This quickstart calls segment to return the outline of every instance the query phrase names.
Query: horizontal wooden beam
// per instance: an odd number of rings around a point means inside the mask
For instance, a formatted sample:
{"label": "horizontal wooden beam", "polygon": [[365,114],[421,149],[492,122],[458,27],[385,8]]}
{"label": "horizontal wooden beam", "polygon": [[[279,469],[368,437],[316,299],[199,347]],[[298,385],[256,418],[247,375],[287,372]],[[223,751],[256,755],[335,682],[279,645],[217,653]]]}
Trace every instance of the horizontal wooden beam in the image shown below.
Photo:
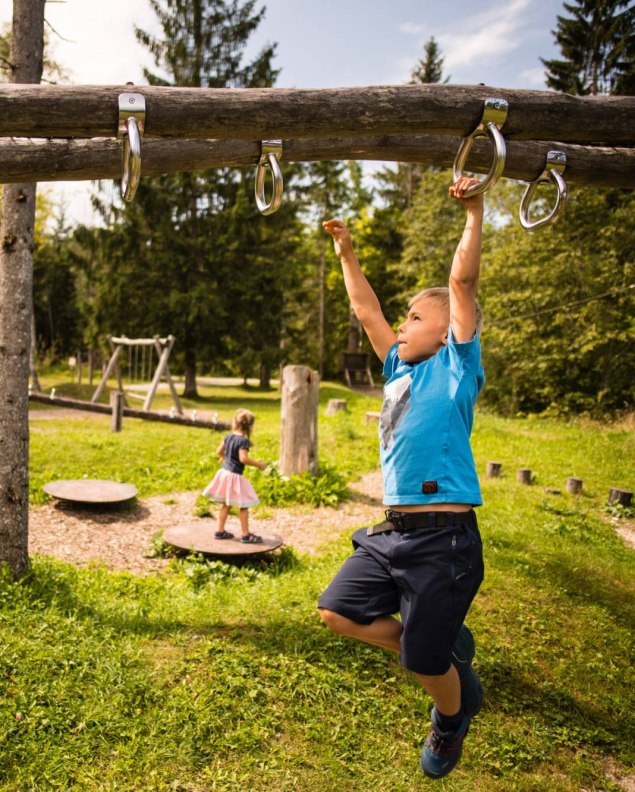
{"label": "horizontal wooden beam", "polygon": [[[111,137],[92,140],[0,140],[0,182],[61,181],[111,179],[121,179],[121,143]],[[545,166],[547,152],[552,149],[563,150],[567,157],[567,166],[564,175],[567,183],[581,186],[635,188],[635,148],[589,146],[538,141],[508,141],[504,177],[530,182],[541,173]],[[457,137],[400,135],[347,138],[298,139],[283,141],[282,165],[286,162],[339,160],[369,160],[419,163],[444,168],[451,168],[461,140]],[[233,140],[181,141],[164,141],[145,139],[142,143],[141,177],[184,171],[193,171],[219,167],[255,166],[260,156],[260,142]],[[485,174],[490,168],[491,146],[487,140],[476,139],[469,157],[468,169]]]}
{"label": "horizontal wooden beam", "polygon": [[[162,422],[196,428],[211,429],[217,431],[226,431],[231,429],[231,424],[224,422],[215,422],[189,418],[177,415],[173,416],[156,412],[145,411],[124,407],[123,416],[157,422]],[[50,406],[111,415],[113,408],[104,404],[88,402],[56,396],[52,397],[45,394],[32,392],[28,394],[30,401],[46,404]]]}
{"label": "horizontal wooden beam", "polygon": [[509,114],[502,131],[507,139],[542,140],[613,145],[633,143],[635,124],[635,97],[594,96],[581,97],[547,91],[512,90],[494,87],[435,84],[325,89],[286,89],[270,88],[230,89],[111,86],[37,85],[4,84],[0,86],[0,137],[87,138],[116,136],[118,124],[118,94],[133,91],[144,95],[146,102],[145,136],[159,138],[264,140],[262,139],[344,137],[385,134],[429,134],[465,136],[480,123],[484,99],[498,96],[509,101]]}

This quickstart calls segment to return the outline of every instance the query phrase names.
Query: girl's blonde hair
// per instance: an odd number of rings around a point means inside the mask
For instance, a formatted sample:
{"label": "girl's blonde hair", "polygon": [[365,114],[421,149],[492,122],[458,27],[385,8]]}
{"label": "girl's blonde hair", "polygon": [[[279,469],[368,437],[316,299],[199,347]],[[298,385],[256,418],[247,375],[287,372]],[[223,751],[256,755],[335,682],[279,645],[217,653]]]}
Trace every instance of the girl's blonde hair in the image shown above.
{"label": "girl's blonde hair", "polygon": [[[409,301],[408,306],[410,308],[419,300],[425,298],[430,300],[447,313],[449,322],[450,303],[449,302],[449,287],[431,287],[420,291]],[[476,330],[479,335],[482,333],[484,320],[481,308],[477,300],[476,303]]]}
{"label": "girl's blonde hair", "polygon": [[236,430],[238,429],[249,438],[255,421],[255,416],[251,411],[244,409],[237,410],[232,419],[232,430]]}

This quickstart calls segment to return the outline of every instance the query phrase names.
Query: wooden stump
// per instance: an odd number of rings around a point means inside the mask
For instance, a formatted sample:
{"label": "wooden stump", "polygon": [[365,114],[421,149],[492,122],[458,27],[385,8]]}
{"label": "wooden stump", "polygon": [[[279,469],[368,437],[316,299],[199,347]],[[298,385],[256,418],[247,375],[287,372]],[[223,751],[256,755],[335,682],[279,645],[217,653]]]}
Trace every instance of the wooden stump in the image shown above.
{"label": "wooden stump", "polygon": [[488,461],[486,467],[486,473],[487,477],[497,478],[500,477],[502,463],[493,461]]}
{"label": "wooden stump", "polygon": [[608,502],[612,505],[618,504],[627,507],[631,506],[633,493],[630,491],[623,490],[618,488],[610,488],[609,491]]}
{"label": "wooden stump", "polygon": [[521,483],[527,485],[531,484],[531,470],[528,468],[520,468],[517,472],[517,480]]}
{"label": "wooden stump", "polygon": [[379,421],[381,417],[381,412],[375,411],[369,411],[367,412],[366,413],[366,422],[367,424],[372,422]]}
{"label": "wooden stump", "polygon": [[582,492],[583,485],[583,481],[584,480],[572,477],[568,477],[566,483],[566,490],[573,494],[578,494]]}
{"label": "wooden stump", "polygon": [[340,411],[345,411],[347,408],[347,403],[346,399],[330,399],[326,408],[325,413],[326,416],[330,416]]}
{"label": "wooden stump", "polygon": [[123,391],[115,391],[110,393],[111,419],[111,432],[120,432],[122,429],[123,414],[125,403],[125,395]]}
{"label": "wooden stump", "polygon": [[281,413],[281,435],[280,472],[284,475],[300,474],[308,470],[313,474],[317,474],[318,458],[317,423],[319,392],[319,375],[306,366],[286,366],[283,370]]}

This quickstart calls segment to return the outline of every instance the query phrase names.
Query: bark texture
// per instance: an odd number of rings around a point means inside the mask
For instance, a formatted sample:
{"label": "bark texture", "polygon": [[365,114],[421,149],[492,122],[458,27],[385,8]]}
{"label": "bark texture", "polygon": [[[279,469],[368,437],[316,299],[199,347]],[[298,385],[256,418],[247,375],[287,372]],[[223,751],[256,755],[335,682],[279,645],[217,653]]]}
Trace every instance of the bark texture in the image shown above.
{"label": "bark texture", "polygon": [[[0,563],[6,563],[17,579],[28,569],[28,390],[32,322],[33,240],[36,184],[12,184],[3,188],[0,236],[0,543]],[[11,55],[11,82],[35,83],[42,79],[44,0],[14,0]]]}

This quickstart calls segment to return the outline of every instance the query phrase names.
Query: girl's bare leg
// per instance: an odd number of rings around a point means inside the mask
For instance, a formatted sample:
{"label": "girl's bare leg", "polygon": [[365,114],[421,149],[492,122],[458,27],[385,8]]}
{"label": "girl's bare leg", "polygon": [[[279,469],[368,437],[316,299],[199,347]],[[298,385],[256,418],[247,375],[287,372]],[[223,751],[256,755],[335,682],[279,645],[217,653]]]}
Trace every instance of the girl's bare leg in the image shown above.
{"label": "girl's bare leg", "polygon": [[218,516],[217,532],[221,533],[225,530],[225,526],[230,509],[229,505],[223,504],[220,509]]}
{"label": "girl's bare leg", "polygon": [[242,536],[249,536],[249,508],[239,508],[239,518],[241,529]]}
{"label": "girl's bare leg", "polygon": [[[320,609],[320,614],[323,620],[330,629],[338,634],[358,639],[370,644],[385,648],[399,655],[400,649],[400,639],[402,628],[401,622],[390,616],[377,618],[370,625],[360,624],[327,609]],[[448,671],[442,675],[424,675],[413,672],[416,678],[433,700],[439,711],[445,715],[451,716],[459,712],[461,704],[461,695],[459,678],[455,666],[451,665]]]}

